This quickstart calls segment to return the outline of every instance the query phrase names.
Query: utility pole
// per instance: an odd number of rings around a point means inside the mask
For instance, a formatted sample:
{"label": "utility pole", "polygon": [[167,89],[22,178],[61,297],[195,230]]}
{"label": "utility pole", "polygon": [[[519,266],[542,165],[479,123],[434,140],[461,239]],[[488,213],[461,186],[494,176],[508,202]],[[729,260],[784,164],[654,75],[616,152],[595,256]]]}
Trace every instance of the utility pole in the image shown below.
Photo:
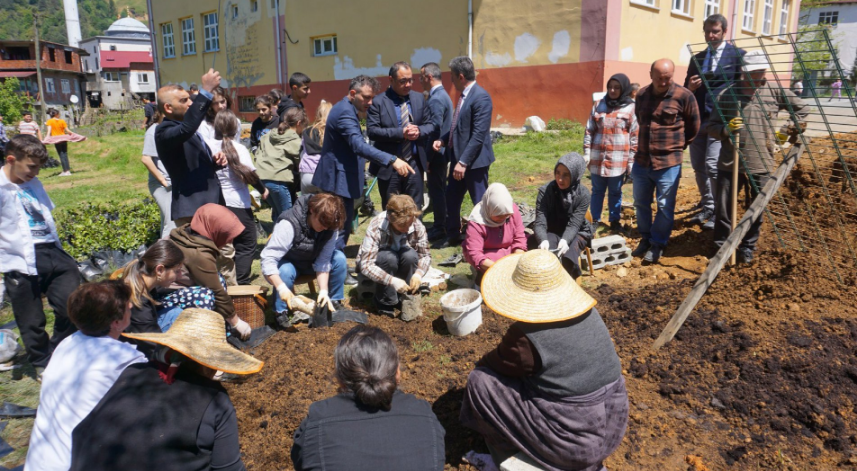
{"label": "utility pole", "polygon": [[40,110],[39,114],[41,119],[40,125],[44,125],[46,121],[46,105],[44,99],[43,81],[41,67],[41,58],[42,56],[40,47],[39,32],[39,12],[34,10],[34,27],[35,45],[36,67],[37,75]]}

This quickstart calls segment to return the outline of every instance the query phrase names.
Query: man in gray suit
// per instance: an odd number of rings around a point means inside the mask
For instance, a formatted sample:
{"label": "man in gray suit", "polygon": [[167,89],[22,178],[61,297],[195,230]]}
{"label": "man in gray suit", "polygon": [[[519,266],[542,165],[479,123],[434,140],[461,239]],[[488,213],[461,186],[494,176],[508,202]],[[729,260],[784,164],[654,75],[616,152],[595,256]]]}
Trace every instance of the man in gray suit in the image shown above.
{"label": "man in gray suit", "polygon": [[434,224],[428,232],[428,237],[430,241],[445,239],[446,235],[445,223],[446,215],[446,197],[445,193],[448,168],[448,160],[444,154],[445,150],[435,151],[430,144],[441,135],[449,134],[453,112],[453,102],[442,85],[441,70],[437,63],[431,62],[422,66],[420,70],[420,81],[427,96],[427,104],[429,111],[429,118],[435,126],[435,131],[427,146],[428,158],[428,173],[427,177],[428,193],[433,206]]}

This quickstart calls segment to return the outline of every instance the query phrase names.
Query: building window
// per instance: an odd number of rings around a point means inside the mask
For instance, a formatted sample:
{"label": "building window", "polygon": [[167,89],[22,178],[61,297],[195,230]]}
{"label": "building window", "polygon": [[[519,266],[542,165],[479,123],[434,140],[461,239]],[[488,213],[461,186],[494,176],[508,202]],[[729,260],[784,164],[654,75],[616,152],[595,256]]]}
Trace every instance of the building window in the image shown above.
{"label": "building window", "polygon": [[195,38],[193,18],[186,18],[181,20],[182,29],[183,51],[183,55],[191,55],[196,54]]}
{"label": "building window", "polygon": [[63,94],[70,94],[71,92],[70,85],[70,81],[67,79],[61,79],[61,89]]}
{"label": "building window", "polygon": [[204,52],[211,52],[218,50],[218,39],[219,34],[218,27],[218,22],[217,11],[203,15],[204,29]]}
{"label": "building window", "polygon": [[232,12],[232,18],[234,19],[238,17],[239,13],[238,7],[237,5],[233,5]]}
{"label": "building window", "polygon": [[690,4],[691,0],[672,0],[672,12],[684,15],[690,15]]}
{"label": "building window", "polygon": [[119,77],[117,73],[115,72],[103,72],[103,80],[106,82],[117,82],[119,81]]}
{"label": "building window", "polygon": [[256,112],[255,105],[255,96],[238,96],[239,106],[239,112]]}
{"label": "building window", "polygon": [[163,58],[171,58],[175,57],[175,53],[174,36],[173,32],[172,23],[166,23],[161,25],[163,42]]}
{"label": "building window", "polygon": [[720,0],[705,0],[705,18],[707,18],[714,14],[718,14],[720,11]]}
{"label": "building window", "polygon": [[251,3],[251,11],[253,12],[257,12],[258,10],[258,2],[257,0],[253,0]]}
{"label": "building window", "polygon": [[141,84],[148,84],[149,82],[148,77],[148,73],[137,73],[137,82]]}
{"label": "building window", "polygon": [[657,0],[630,0],[630,3],[633,4],[641,5],[650,7],[657,8]]}
{"label": "building window", "polygon": [[320,56],[333,55],[337,54],[338,49],[337,42],[337,37],[333,35],[328,36],[313,38],[313,56]]}
{"label": "building window", "polygon": [[765,0],[764,6],[763,17],[763,24],[762,33],[765,35],[772,35],[772,26],[774,6],[774,0]]}
{"label": "building window", "polygon": [[780,17],[780,25],[779,34],[782,39],[788,33],[789,25],[789,18],[790,0],[782,0],[781,12]]}
{"label": "building window", "polygon": [[7,47],[6,50],[10,60],[32,60],[30,53],[29,47]]}
{"label": "building window", "polygon": [[72,51],[66,51],[68,50],[64,51],[64,55],[65,63],[68,64],[72,64],[73,62]]}
{"label": "building window", "polygon": [[743,21],[742,25],[744,30],[750,31],[754,31],[754,16],[756,5],[756,0],[744,0]]}
{"label": "building window", "polygon": [[117,49],[116,45],[110,45],[109,48],[110,51],[116,51]]}
{"label": "building window", "polygon": [[819,17],[818,24],[821,25],[830,25],[834,26],[838,24],[838,11],[831,12],[823,12],[819,13]]}
{"label": "building window", "polygon": [[52,78],[45,78],[45,89],[46,93],[51,93],[51,94],[55,93],[54,79]]}
{"label": "building window", "polygon": [[56,52],[54,48],[50,47],[48,48],[49,56],[49,61],[52,62],[56,62]]}

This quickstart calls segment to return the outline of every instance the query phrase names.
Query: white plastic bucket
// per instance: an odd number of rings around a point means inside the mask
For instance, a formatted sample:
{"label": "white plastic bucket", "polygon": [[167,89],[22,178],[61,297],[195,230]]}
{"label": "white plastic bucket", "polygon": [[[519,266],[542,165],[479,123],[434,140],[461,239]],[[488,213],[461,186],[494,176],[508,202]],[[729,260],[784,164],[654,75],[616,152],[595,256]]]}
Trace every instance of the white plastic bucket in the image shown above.
{"label": "white plastic bucket", "polygon": [[482,301],[481,295],[479,291],[472,289],[458,289],[447,293],[440,300],[444,319],[446,322],[449,332],[457,336],[465,336],[475,331],[482,323],[482,311],[481,307]]}

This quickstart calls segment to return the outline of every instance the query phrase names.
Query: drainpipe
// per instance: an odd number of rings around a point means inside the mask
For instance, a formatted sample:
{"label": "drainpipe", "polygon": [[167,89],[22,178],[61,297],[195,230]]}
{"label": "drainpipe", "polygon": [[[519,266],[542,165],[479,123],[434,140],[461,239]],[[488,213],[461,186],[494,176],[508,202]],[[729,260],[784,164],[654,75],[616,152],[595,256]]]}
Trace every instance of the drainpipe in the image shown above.
{"label": "drainpipe", "polygon": [[473,53],[472,55],[473,37],[473,0],[468,0],[468,57],[472,59]]}
{"label": "drainpipe", "polygon": [[733,8],[732,21],[731,19],[732,25],[730,39],[734,40],[736,36],[736,31],[739,27],[737,23],[738,13],[738,0],[732,0],[732,10]]}
{"label": "drainpipe", "polygon": [[276,31],[275,38],[277,46],[276,48],[277,52],[277,87],[282,90],[283,75],[282,70],[282,43],[280,35],[281,28],[280,19],[280,15],[279,0],[275,0],[276,10],[275,14],[276,20]]}
{"label": "drainpipe", "polygon": [[150,32],[151,42],[155,79],[155,88],[157,91],[160,87],[159,62],[156,36],[154,27],[153,18],[152,4],[151,0],[147,0],[148,18]]}

